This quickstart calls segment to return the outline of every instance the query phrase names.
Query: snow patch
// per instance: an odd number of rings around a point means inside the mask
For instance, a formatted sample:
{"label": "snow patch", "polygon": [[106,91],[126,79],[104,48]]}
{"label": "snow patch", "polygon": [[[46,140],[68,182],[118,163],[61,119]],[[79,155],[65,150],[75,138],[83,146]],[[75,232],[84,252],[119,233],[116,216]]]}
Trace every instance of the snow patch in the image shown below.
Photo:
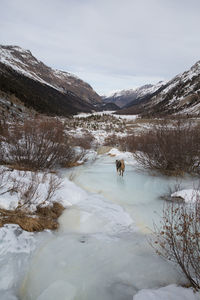
{"label": "snow patch", "polygon": [[200,296],[199,293],[194,293],[193,289],[180,287],[176,285],[170,285],[168,286],[157,289],[144,289],[138,292],[133,298],[133,300],[181,300],[200,300]]}
{"label": "snow patch", "polygon": [[183,199],[186,203],[193,203],[200,199],[200,192],[199,190],[191,189],[183,189],[185,190],[181,190],[171,194],[172,199],[174,197],[179,197]]}
{"label": "snow patch", "polygon": [[116,148],[112,148],[108,153],[108,155],[113,156],[114,156],[119,160],[124,159],[125,163],[126,164],[134,166],[138,165],[137,161],[134,158],[132,153],[130,152],[124,152],[120,151]]}

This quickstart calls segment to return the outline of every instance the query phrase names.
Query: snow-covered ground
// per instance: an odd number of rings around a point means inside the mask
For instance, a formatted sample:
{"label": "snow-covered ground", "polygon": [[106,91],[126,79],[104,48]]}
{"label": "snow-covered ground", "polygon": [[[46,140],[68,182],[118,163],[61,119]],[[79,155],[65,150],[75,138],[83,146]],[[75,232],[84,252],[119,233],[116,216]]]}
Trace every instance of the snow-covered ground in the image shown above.
{"label": "snow-covered ground", "polygon": [[40,244],[52,236],[52,232],[48,231],[40,233],[33,233],[27,232],[21,229],[18,225],[12,224],[8,224],[1,228],[0,229],[0,300],[14,300],[19,298],[17,297],[20,284],[22,279],[26,274],[31,256]]}
{"label": "snow-covered ground", "polygon": [[37,205],[48,206],[55,202],[61,202],[64,207],[66,207],[70,204],[68,202],[63,200],[56,188],[54,193],[51,192],[52,196],[48,197],[51,189],[53,185],[62,186],[62,180],[56,174],[44,173],[40,172],[36,173],[28,171],[22,171],[14,170],[12,171],[8,168],[0,167],[0,208],[10,210],[17,209],[18,205],[22,206],[26,209],[31,212],[35,212]]}
{"label": "snow-covered ground", "polygon": [[157,289],[145,289],[138,292],[133,298],[133,300],[199,300],[200,298],[200,294],[197,292],[195,292],[191,289],[185,288],[178,286],[174,285],[171,285]]}
{"label": "snow-covered ground", "polygon": [[[90,134],[94,137],[94,144],[103,145],[106,138],[114,135],[120,138],[132,134],[138,133],[142,131],[150,129],[152,127],[148,121],[143,123],[137,123],[138,115],[120,115],[114,114],[113,115],[114,111],[104,111],[100,112],[86,113],[81,113],[73,117],[73,119],[69,120],[68,124],[67,133],[75,137],[81,137],[85,135]],[[95,116],[99,117],[96,120]]]}
{"label": "snow-covered ground", "polygon": [[[184,283],[183,276],[178,273],[176,267],[164,261],[153,252],[146,239],[146,234],[150,234],[144,228],[158,210],[162,207],[162,203],[156,199],[159,194],[168,184],[164,178],[156,178],[136,171],[136,163],[131,153],[120,152],[116,149],[111,149],[107,155],[100,155],[94,161],[95,153],[88,153],[89,162],[82,166],[66,171],[62,170],[61,175],[63,179],[62,187],[55,198],[67,207],[60,219],[60,231],[53,233],[48,231],[41,233],[29,233],[22,230],[16,225],[6,225],[0,229],[0,279],[0,300],[13,300],[17,299],[28,300],[58,300],[69,299],[94,300],[111,299],[118,300],[127,299],[142,300],[146,299],[157,300],[179,299],[190,300],[200,300],[199,294],[193,294],[192,290],[170,285],[174,283]],[[124,178],[117,176],[115,168],[115,160],[124,158],[126,166]],[[45,182],[40,187],[41,194],[45,193]],[[72,177],[75,183],[67,179]],[[4,195],[0,195],[2,204]],[[16,197],[17,202],[17,195],[13,194],[11,198]]]}
{"label": "snow-covered ground", "polygon": [[74,116],[74,118],[86,118],[93,115],[94,117],[94,115],[98,115],[101,116],[105,114],[109,115],[114,113],[116,111],[102,111],[100,112],[86,113],[80,113]]}
{"label": "snow-covered ground", "polygon": [[181,198],[184,202],[188,203],[192,203],[200,200],[200,191],[193,188],[191,189],[186,189],[175,192],[171,194],[171,196],[172,198],[176,197]]}
{"label": "snow-covered ground", "polygon": [[101,112],[85,113],[80,113],[74,116],[76,118],[86,118],[90,116],[94,116],[97,115],[101,116],[106,115],[111,115],[117,118],[119,118],[129,120],[136,120],[138,117],[138,115],[123,115],[115,114],[114,115],[115,111],[101,111]]}

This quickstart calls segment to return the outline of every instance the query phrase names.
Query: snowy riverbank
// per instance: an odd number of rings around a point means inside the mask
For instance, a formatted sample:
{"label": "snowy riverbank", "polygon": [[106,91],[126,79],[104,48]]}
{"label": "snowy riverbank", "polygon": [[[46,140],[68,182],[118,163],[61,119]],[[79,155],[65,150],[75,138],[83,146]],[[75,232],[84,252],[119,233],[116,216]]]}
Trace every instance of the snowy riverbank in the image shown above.
{"label": "snowy riverbank", "polygon": [[[135,170],[136,164],[131,154],[112,149],[108,155],[99,155],[97,160],[79,167],[69,170],[66,174],[62,170],[63,183],[55,198],[67,208],[60,218],[60,228],[58,232],[27,233],[15,225],[6,225],[0,229],[0,264],[1,268],[0,293],[0,300],[12,300],[16,299],[31,300],[62,300],[68,295],[68,300],[77,298],[83,300],[98,299],[128,299],[141,300],[145,299],[158,300],[178,299],[191,300],[200,300],[199,294],[193,294],[193,290],[176,287],[173,283],[185,283],[183,277],[177,272],[177,268],[164,261],[153,252],[146,239],[147,231],[143,231],[144,226],[154,217],[154,210],[159,210],[162,204],[155,199],[161,190],[168,184],[164,178],[157,178],[139,173]],[[123,179],[117,176],[114,163],[116,159],[125,159],[126,165],[125,175]],[[70,176],[76,183],[69,180]],[[143,223],[141,226],[140,217]]]}

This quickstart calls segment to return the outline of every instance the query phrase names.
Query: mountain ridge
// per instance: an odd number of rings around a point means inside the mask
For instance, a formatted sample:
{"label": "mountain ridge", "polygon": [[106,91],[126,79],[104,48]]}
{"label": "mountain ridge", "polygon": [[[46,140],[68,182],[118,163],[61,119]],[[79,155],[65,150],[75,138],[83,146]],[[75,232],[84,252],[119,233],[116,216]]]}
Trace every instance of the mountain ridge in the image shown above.
{"label": "mountain ridge", "polygon": [[156,90],[151,94],[146,93],[146,94],[131,101],[118,112],[120,114],[140,114],[145,117],[148,116],[152,117],[157,116],[163,116],[173,114],[189,114],[200,115],[200,61],[197,61],[190,69],[179,74],[175,76],[170,80],[164,83]]}
{"label": "mountain ridge", "polygon": [[76,76],[64,71],[55,70],[47,66],[32,55],[31,50],[25,50],[18,46],[10,46],[0,45],[0,89],[4,92],[14,94],[27,105],[31,106],[38,111],[46,113],[62,115],[74,114],[80,111],[88,112],[95,109],[95,104],[101,104],[101,97],[94,91],[90,85]]}
{"label": "mountain ridge", "polygon": [[146,95],[148,94],[152,94],[162,86],[165,83],[161,81],[156,84],[146,84],[140,87],[133,89],[124,90],[118,91],[112,94],[108,97],[104,97],[103,100],[104,103],[114,103],[120,107],[121,108],[127,107],[131,105],[131,103],[135,101],[137,102],[137,99],[141,98]]}

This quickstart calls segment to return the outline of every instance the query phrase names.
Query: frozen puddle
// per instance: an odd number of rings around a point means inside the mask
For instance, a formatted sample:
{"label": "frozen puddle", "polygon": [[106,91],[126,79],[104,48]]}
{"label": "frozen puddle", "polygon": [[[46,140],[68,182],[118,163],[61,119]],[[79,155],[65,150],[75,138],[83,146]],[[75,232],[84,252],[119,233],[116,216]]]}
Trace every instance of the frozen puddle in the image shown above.
{"label": "frozen puddle", "polygon": [[[168,185],[173,183],[173,179],[169,181],[165,178],[159,178],[137,173],[131,165],[127,165],[124,178],[119,178],[115,172],[114,157],[102,156],[93,163],[76,168],[73,175],[75,183],[85,189],[83,190],[72,182],[68,182],[68,189],[65,196],[73,205],[63,213],[60,219],[60,231],[49,236],[37,250],[31,260],[29,269],[24,278],[19,294],[20,300],[126,300],[132,300],[134,295],[140,290],[146,288],[155,288],[174,283],[181,283],[182,277],[178,272],[175,266],[164,261],[157,256],[149,245],[147,239],[153,221],[157,216],[156,212],[160,213],[163,203],[158,196],[167,191]],[[66,176],[71,176],[71,169]]]}

